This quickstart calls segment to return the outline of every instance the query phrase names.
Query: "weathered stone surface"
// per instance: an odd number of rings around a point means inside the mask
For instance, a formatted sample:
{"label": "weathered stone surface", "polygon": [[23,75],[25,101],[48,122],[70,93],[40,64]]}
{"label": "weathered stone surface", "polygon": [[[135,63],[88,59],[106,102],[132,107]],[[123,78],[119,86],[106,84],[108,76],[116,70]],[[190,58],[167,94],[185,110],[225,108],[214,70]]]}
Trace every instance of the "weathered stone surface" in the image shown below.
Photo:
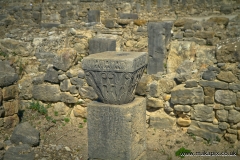
{"label": "weathered stone surface", "polygon": [[15,72],[14,68],[11,67],[9,62],[7,61],[0,61],[0,87],[4,87],[8,86],[12,84],[18,80],[18,76]]}
{"label": "weathered stone surface", "polygon": [[161,94],[163,93],[167,93],[170,94],[172,89],[176,86],[176,82],[172,79],[166,78],[160,78],[162,79],[158,80],[158,88]]}
{"label": "weathered stone surface", "polygon": [[180,85],[179,85],[173,88],[171,94],[171,102],[174,104],[190,104],[203,103],[204,101],[204,95],[202,87],[186,88],[185,89],[184,84]]}
{"label": "weathered stone surface", "polygon": [[147,107],[158,108],[163,108],[164,107],[164,103],[163,100],[157,98],[149,97],[151,98],[147,98]]}
{"label": "weathered stone surface", "polygon": [[170,43],[170,47],[168,55],[167,64],[167,72],[170,73],[176,72],[177,68],[186,60],[194,60],[195,58],[195,44],[194,42],[184,41],[174,41]]}
{"label": "weathered stone surface", "polygon": [[214,102],[214,97],[206,96],[204,98],[204,104],[213,104]]}
{"label": "weathered stone surface", "polygon": [[229,110],[228,118],[228,122],[236,123],[240,122],[240,112],[235,110]]}
{"label": "weathered stone surface", "polygon": [[100,11],[98,10],[92,10],[88,11],[88,22],[100,22]]}
{"label": "weathered stone surface", "polygon": [[38,146],[40,141],[40,135],[39,131],[32,127],[28,122],[23,122],[25,123],[20,123],[20,124],[16,126],[10,139],[12,143],[17,144],[19,144],[19,142],[22,142],[23,144],[27,144],[31,146]]}
{"label": "weathered stone surface", "polygon": [[163,129],[172,128],[172,127],[176,122],[176,118],[174,118],[170,116],[163,111],[157,111],[153,112],[150,116],[150,126],[152,126],[154,128],[159,129]]}
{"label": "weathered stone surface", "polygon": [[195,80],[187,80],[185,83],[185,87],[188,88],[198,87],[198,82]]}
{"label": "weathered stone surface", "polygon": [[180,18],[182,19],[178,19],[174,22],[174,26],[177,27],[185,27],[186,29],[190,27],[188,26],[192,27],[190,26],[196,22],[197,21],[195,21],[191,19],[190,19]]}
{"label": "weathered stone surface", "polygon": [[151,97],[155,97],[155,98],[159,97],[160,93],[159,86],[158,87],[158,83],[155,79],[155,81],[152,81],[149,85],[149,94]]}
{"label": "weathered stone surface", "polygon": [[228,83],[217,81],[199,81],[199,84],[204,87],[210,87],[220,89],[228,89]]}
{"label": "weathered stone surface", "polygon": [[213,38],[213,37],[215,33],[212,31],[198,31],[200,32],[196,32],[195,35],[197,38],[207,39],[208,38]]}
{"label": "weathered stone surface", "polygon": [[172,22],[149,22],[148,25],[148,47],[149,59],[147,71],[148,74],[155,74],[158,72],[163,72],[164,70],[164,62],[166,51],[166,47],[167,45],[170,41],[171,34],[171,30]]}
{"label": "weathered stone surface", "polygon": [[39,71],[46,71],[48,66],[48,65],[53,64],[53,61],[56,56],[54,53],[46,52],[37,52],[35,55],[39,62],[40,62]]}
{"label": "weathered stone surface", "polygon": [[53,67],[49,67],[47,70],[46,75],[45,73],[44,81],[46,81],[52,83],[59,83],[58,75],[58,71],[56,71]]}
{"label": "weathered stone surface", "polygon": [[225,130],[231,126],[226,122],[219,122],[219,126],[218,124],[219,129]]}
{"label": "weathered stone surface", "polygon": [[220,12],[224,13],[225,14],[231,14],[232,12],[233,6],[231,5],[224,5],[220,7]]}
{"label": "weathered stone surface", "polygon": [[215,125],[211,123],[204,122],[192,121],[192,124],[199,127],[199,128],[215,133],[222,133],[224,132],[220,130],[218,126],[219,125]]}
{"label": "weathered stone surface", "polygon": [[187,132],[190,133],[191,133],[197,136],[204,138],[204,139],[212,141],[217,140],[218,134],[209,132],[210,131],[205,130],[193,125],[192,125],[188,128]]}
{"label": "weathered stone surface", "polygon": [[3,102],[4,111],[5,115],[5,117],[9,116],[13,116],[13,115],[18,113],[19,105],[19,101],[17,100],[12,100],[14,101]]}
{"label": "weathered stone surface", "polygon": [[236,107],[240,107],[240,92],[237,93],[237,98]]}
{"label": "weathered stone surface", "polygon": [[237,77],[230,71],[221,71],[217,76],[218,79],[222,81],[228,82],[229,83],[233,82],[237,80]]}
{"label": "weathered stone surface", "polygon": [[67,80],[63,80],[60,84],[60,90],[64,92],[70,91],[69,90],[71,86],[71,83],[69,79],[65,79]]}
{"label": "weathered stone surface", "polygon": [[229,22],[229,18],[225,17],[212,17],[206,21],[211,22],[218,24],[219,25],[225,25],[226,26]]}
{"label": "weathered stone surface", "polygon": [[16,126],[19,122],[19,118],[17,114],[15,114],[12,116],[4,117],[4,128],[12,128]]}
{"label": "weathered stone surface", "polygon": [[143,74],[143,75],[140,80],[136,88],[136,94],[139,95],[146,95],[147,88],[148,82],[149,84],[152,79],[151,76],[147,75],[148,74]]}
{"label": "weathered stone surface", "polygon": [[210,97],[214,97],[215,92],[215,88],[209,87],[204,87],[204,93],[205,95]]}
{"label": "weathered stone surface", "polygon": [[221,122],[227,122],[228,120],[228,111],[226,110],[217,110],[216,113],[216,118]]}
{"label": "weathered stone surface", "polygon": [[80,78],[76,77],[74,77],[70,79],[70,81],[72,85],[75,85],[79,88],[83,87],[84,83],[84,80]]}
{"label": "weathered stone surface", "polygon": [[34,99],[48,102],[57,102],[61,100],[60,97],[60,90],[59,85],[51,85],[45,84],[41,84],[39,85],[34,85],[33,88],[33,97]]}
{"label": "weathered stone surface", "polygon": [[54,60],[53,63],[53,65],[54,67],[63,71],[67,71],[74,63],[76,58],[76,54],[77,55],[75,50],[70,48],[64,48],[59,50],[58,49],[57,55]]}
{"label": "weathered stone surface", "polygon": [[86,108],[79,105],[75,105],[77,106],[74,106],[73,111],[74,116],[77,117],[87,118],[87,109]]}
{"label": "weathered stone surface", "polygon": [[208,105],[199,104],[198,105],[194,105],[192,110],[191,111],[191,119],[198,120],[198,121],[211,122],[213,121],[214,115],[213,107],[207,106]]}
{"label": "weathered stone surface", "polygon": [[117,156],[120,159],[135,159],[141,155],[142,153],[146,151],[146,124],[146,99],[137,97],[133,102],[126,104],[120,105],[106,104],[97,102],[93,102],[88,105],[87,109],[88,115],[88,119],[87,123],[88,127],[88,148],[89,158],[92,159],[96,158],[101,159],[116,159]]}
{"label": "weathered stone surface", "polygon": [[103,25],[104,24],[106,28],[114,28],[115,26],[115,21],[112,19],[107,19],[103,21]]}
{"label": "weathered stone surface", "polygon": [[227,133],[233,134],[237,135],[237,130],[235,129],[230,129],[233,127],[231,126],[232,127],[227,129]]}
{"label": "weathered stone surface", "polygon": [[[134,92],[139,81],[142,75],[147,63],[147,53],[143,52],[119,52],[107,51],[109,52],[104,52],[90,55],[82,60],[83,69],[85,70],[87,83],[94,88],[95,92],[97,93],[98,97],[102,102],[110,104],[125,104],[131,102],[134,98],[135,94]],[[79,91],[81,95],[81,88]]]}
{"label": "weathered stone surface", "polygon": [[236,94],[234,92],[227,90],[217,90],[215,93],[215,99],[216,101],[225,105],[230,105],[236,103]]}
{"label": "weathered stone surface", "polygon": [[229,85],[229,89],[237,91],[240,91],[240,83],[230,83]]}
{"label": "weathered stone surface", "polygon": [[100,38],[96,37],[90,40],[89,41],[89,53],[91,54],[103,52],[108,51],[116,51],[116,39],[106,38]]}
{"label": "weathered stone surface", "polygon": [[[2,89],[0,87],[0,107],[2,104],[3,99],[2,94]],[[1,113],[0,116],[1,118]]]}
{"label": "weathered stone surface", "polygon": [[30,149],[32,148],[28,145],[26,144],[22,144],[20,145],[19,145],[15,147],[10,147],[6,152],[3,159],[6,160],[33,160],[35,159],[35,155],[33,150]]}
{"label": "weathered stone surface", "polygon": [[18,94],[18,89],[16,85],[11,85],[13,86],[5,87],[3,88],[2,92],[3,100],[7,101],[8,100],[17,98]]}
{"label": "weathered stone surface", "polygon": [[207,71],[204,72],[202,76],[202,79],[210,81],[214,81],[216,78],[216,73],[212,71],[207,70]]}
{"label": "weathered stone surface", "polygon": [[132,13],[120,13],[119,16],[120,19],[138,19],[138,14]]}
{"label": "weathered stone surface", "polygon": [[32,91],[33,87],[32,80],[33,82],[32,77],[28,76],[24,76],[21,80],[18,81],[19,94],[19,98],[22,99],[23,99],[27,100],[32,98]]}
{"label": "weathered stone surface", "polygon": [[80,90],[78,90],[81,97],[81,98],[85,98],[92,99],[93,100],[98,98],[98,97],[95,91],[92,87],[88,86],[90,87],[85,87],[85,86],[81,88],[78,89]]}
{"label": "weathered stone surface", "polygon": [[59,116],[60,115],[67,115],[70,108],[64,103],[62,102],[59,102],[52,104],[54,112],[57,112]]}
{"label": "weathered stone surface", "polygon": [[44,81],[45,73],[40,72],[40,73],[33,77],[32,82],[32,84],[36,85],[44,83]]}
{"label": "weathered stone surface", "polygon": [[219,63],[220,62],[226,63],[230,62],[234,63],[235,62],[239,62],[240,60],[240,42],[234,41],[236,42],[230,43],[226,43],[222,42],[224,43],[218,45],[216,52],[216,57]]}
{"label": "weathered stone surface", "polygon": [[78,98],[74,97],[74,96],[67,92],[63,92],[60,94],[60,98],[62,102],[69,103],[77,103],[78,102]]}
{"label": "weathered stone surface", "polygon": [[174,110],[181,112],[190,112],[191,110],[191,106],[187,105],[175,105],[174,108]]}
{"label": "weathered stone surface", "polygon": [[190,118],[186,118],[185,116],[185,118],[179,117],[177,120],[177,124],[182,127],[186,127],[190,126],[191,122]]}
{"label": "weathered stone surface", "polygon": [[233,134],[229,134],[227,132],[224,136],[225,139],[230,143],[235,143],[237,140],[237,135]]}

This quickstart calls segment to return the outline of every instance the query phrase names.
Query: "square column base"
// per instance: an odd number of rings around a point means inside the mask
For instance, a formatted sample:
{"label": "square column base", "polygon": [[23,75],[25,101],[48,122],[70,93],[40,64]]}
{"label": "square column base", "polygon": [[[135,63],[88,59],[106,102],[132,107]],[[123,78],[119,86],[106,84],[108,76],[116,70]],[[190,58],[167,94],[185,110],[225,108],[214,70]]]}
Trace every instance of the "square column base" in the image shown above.
{"label": "square column base", "polygon": [[88,125],[88,154],[90,160],[94,159],[111,160],[146,160],[146,99],[141,97],[136,97],[133,102],[126,104],[118,105],[110,104],[106,104],[94,101],[89,104],[87,108],[88,116],[87,127]]}

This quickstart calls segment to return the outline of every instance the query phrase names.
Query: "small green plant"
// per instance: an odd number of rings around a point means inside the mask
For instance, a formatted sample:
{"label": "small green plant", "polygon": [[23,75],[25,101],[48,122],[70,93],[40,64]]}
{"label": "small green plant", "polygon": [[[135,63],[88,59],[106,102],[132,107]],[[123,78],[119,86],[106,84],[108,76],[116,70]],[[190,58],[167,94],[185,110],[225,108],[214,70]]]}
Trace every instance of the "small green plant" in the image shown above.
{"label": "small green plant", "polygon": [[46,120],[49,121],[50,121],[54,123],[56,123],[56,120],[54,119],[50,116],[46,116]]}
{"label": "small green plant", "polygon": [[5,52],[1,51],[0,52],[0,56],[7,57],[8,56]]}
{"label": "small green plant", "polygon": [[83,101],[79,101],[75,103],[75,105],[79,105],[83,104]]}
{"label": "small green plant", "polygon": [[44,106],[39,103],[39,101],[35,102],[34,100],[33,102],[31,102],[29,107],[30,109],[38,111],[40,114],[45,115],[47,114],[47,110]]}
{"label": "small green plant", "polygon": [[220,142],[221,139],[217,136],[216,139],[217,142]]}
{"label": "small green plant", "polygon": [[70,120],[69,118],[64,118],[64,120],[67,124]]}
{"label": "small green plant", "polygon": [[83,128],[83,125],[81,124],[80,123],[79,128]]}
{"label": "small green plant", "polygon": [[182,147],[176,151],[175,154],[177,157],[184,158],[185,156],[185,154],[190,154],[191,152],[191,150],[186,149],[183,147]]}
{"label": "small green plant", "polygon": [[87,121],[87,119],[84,119],[83,122],[86,123]]}
{"label": "small green plant", "polygon": [[54,115],[57,116],[58,116],[58,112],[56,111],[54,111]]}
{"label": "small green plant", "polygon": [[192,133],[189,133],[189,137],[190,136],[194,139],[192,140],[196,140],[196,136]]}

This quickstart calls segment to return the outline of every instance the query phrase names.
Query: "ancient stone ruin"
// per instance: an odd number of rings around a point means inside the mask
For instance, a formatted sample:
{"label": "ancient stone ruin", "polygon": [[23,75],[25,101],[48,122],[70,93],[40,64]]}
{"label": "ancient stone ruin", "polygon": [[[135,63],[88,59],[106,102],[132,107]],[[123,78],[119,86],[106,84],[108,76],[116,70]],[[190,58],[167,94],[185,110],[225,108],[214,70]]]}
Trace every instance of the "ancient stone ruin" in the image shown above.
{"label": "ancient stone ruin", "polygon": [[[146,125],[147,130],[151,129],[164,131],[176,127],[180,130],[212,144],[223,142],[231,143],[236,150],[240,149],[240,88],[240,0],[235,0],[101,0],[0,0],[0,132],[5,134],[0,134],[0,159],[4,159],[4,154],[9,160],[15,151],[30,149],[40,151],[35,147],[44,143],[17,141],[19,135],[26,135],[22,127],[28,128],[33,132],[34,138],[39,140],[39,135],[31,124],[23,122],[25,113],[31,104],[36,104],[47,110],[47,117],[55,117],[53,121],[60,122],[66,120],[81,126],[87,120],[89,135],[89,152],[90,158],[112,157],[106,154],[106,148],[100,146],[112,143],[118,144],[118,139],[125,139],[123,147],[117,149],[127,153],[124,158],[135,159],[146,152],[152,154],[144,144],[144,137],[145,131],[142,127]],[[140,138],[134,140],[121,134],[115,134],[125,132],[136,137],[138,128]],[[116,150],[118,146],[113,146],[111,152],[122,157]],[[94,149],[93,143],[97,141],[101,144]],[[9,131],[17,130],[10,139]],[[54,159],[56,155],[49,154],[49,159]],[[100,130],[100,135],[96,136],[96,129]],[[42,159],[41,155],[37,154],[35,158]],[[135,151],[130,151],[131,147],[137,147]],[[34,157],[34,153],[30,152],[29,157]],[[15,155],[16,158],[23,155]],[[66,157],[70,159],[75,157]]]}

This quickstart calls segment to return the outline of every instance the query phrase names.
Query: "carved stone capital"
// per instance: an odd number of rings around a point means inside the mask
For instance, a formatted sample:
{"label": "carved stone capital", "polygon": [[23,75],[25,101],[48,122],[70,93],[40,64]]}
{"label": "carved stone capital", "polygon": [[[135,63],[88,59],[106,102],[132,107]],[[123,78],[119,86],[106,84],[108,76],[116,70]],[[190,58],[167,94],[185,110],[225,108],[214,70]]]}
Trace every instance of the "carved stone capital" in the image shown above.
{"label": "carved stone capital", "polygon": [[92,86],[98,95],[99,99],[104,103],[111,104],[119,104],[117,105],[129,103],[133,101],[136,87],[146,67],[147,63],[147,53],[143,52],[110,52],[104,52],[91,55],[83,59],[82,64],[85,72],[87,83]]}

